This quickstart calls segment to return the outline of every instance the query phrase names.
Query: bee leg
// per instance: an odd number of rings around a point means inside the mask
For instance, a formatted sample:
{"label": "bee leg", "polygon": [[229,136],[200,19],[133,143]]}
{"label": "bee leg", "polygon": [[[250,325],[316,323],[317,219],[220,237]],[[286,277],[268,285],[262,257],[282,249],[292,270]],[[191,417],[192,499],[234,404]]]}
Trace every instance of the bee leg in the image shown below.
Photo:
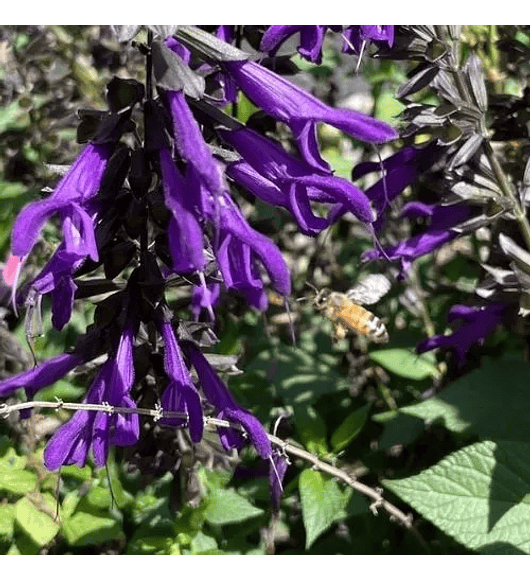
{"label": "bee leg", "polygon": [[334,342],[336,342],[342,339],[347,335],[348,329],[338,322],[336,322],[333,326],[332,338]]}

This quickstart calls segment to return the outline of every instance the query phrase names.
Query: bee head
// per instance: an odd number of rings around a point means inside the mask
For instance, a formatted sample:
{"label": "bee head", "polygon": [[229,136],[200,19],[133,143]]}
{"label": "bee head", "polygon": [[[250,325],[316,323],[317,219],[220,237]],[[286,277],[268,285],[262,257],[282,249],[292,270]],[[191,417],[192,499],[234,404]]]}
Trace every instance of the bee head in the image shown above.
{"label": "bee head", "polygon": [[320,310],[325,308],[328,302],[328,299],[331,292],[329,288],[325,288],[317,292],[313,300],[313,303],[316,309]]}

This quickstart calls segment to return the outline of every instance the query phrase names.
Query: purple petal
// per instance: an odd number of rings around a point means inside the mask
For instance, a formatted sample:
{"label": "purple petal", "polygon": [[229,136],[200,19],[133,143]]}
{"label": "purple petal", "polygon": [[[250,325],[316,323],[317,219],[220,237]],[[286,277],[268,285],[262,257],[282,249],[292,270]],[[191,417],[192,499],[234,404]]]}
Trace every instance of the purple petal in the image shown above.
{"label": "purple petal", "polygon": [[178,273],[184,273],[203,270],[205,266],[203,232],[197,220],[189,194],[189,188],[184,179],[179,173],[169,151],[165,148],[159,151],[166,205],[173,215],[169,225],[168,235],[170,250],[173,262],[174,271]]}
{"label": "purple petal", "polygon": [[73,201],[69,206],[61,211],[61,215],[63,222],[63,229],[65,248],[68,253],[80,257],[90,256],[92,260],[96,262],[99,260],[97,247],[95,238],[93,218],[80,206]]}
{"label": "purple petal", "polygon": [[250,227],[231,199],[226,194],[221,198],[219,222],[220,230],[225,230],[231,234],[241,242],[249,246],[263,264],[271,280],[273,287],[280,295],[285,296],[289,295],[291,287],[290,274],[280,251],[269,238],[257,232]]}
{"label": "purple petal", "polygon": [[272,507],[274,512],[278,513],[280,509],[280,503],[283,492],[282,484],[289,465],[289,460],[284,454],[280,453],[276,450],[274,450],[272,456],[269,468],[269,477],[268,475]]}
{"label": "purple petal", "polygon": [[[220,416],[243,426],[259,454],[265,458],[270,457],[272,453],[272,448],[266,433],[261,424],[252,414],[244,409],[235,401],[225,385],[200,351],[190,343],[183,343],[183,349],[197,371],[200,383],[207,398],[217,410]],[[241,440],[238,435],[230,434],[225,427],[223,444],[240,446]]]}
{"label": "purple petal", "polygon": [[[189,429],[191,438],[196,444],[202,439],[203,431],[203,420],[202,407],[199,395],[193,383],[183,358],[182,353],[177,341],[170,321],[163,321],[160,325],[165,347],[164,354],[164,368],[170,379],[170,384],[164,392],[163,405],[168,404],[167,410],[174,411],[186,411],[189,418]],[[173,422],[171,418],[164,422]]]}
{"label": "purple petal", "polygon": [[75,293],[77,289],[77,286],[71,278],[61,276],[55,288],[52,293],[52,323],[55,329],[60,330],[67,324],[70,319],[73,309]]}
{"label": "purple petal", "polygon": [[466,361],[467,353],[474,344],[482,344],[485,338],[495,330],[503,321],[510,309],[510,305],[502,303],[478,307],[472,307],[460,305],[453,306],[450,313],[451,321],[460,318],[464,321],[459,328],[449,335],[436,335],[421,342],[415,349],[419,354],[435,348],[453,348],[459,365],[463,365]]}
{"label": "purple petal", "polygon": [[41,389],[54,383],[76,367],[82,364],[85,360],[81,355],[64,353],[48,360],[37,367],[4,380],[0,382],[0,397],[5,398],[18,389],[25,388],[30,398]]}
{"label": "purple petal", "polygon": [[266,112],[275,118],[284,122],[290,126],[291,120],[310,120],[316,122],[325,122],[342,130],[357,139],[368,142],[381,143],[397,138],[398,133],[385,123],[367,116],[361,113],[350,110],[335,109],[326,105],[311,95],[277,74],[254,62],[248,61],[231,61],[222,63],[223,68],[233,77],[247,96]]}
{"label": "purple petal", "polygon": [[89,143],[81,153],[66,175],[61,179],[52,195],[46,199],[30,203],[22,209],[13,226],[12,235],[12,254],[21,258],[30,253],[45,222],[53,214],[63,208],[67,208],[73,203],[83,204],[96,195],[108,161],[114,148],[112,145],[104,144],[95,145]]}
{"label": "purple petal", "polygon": [[272,453],[272,446],[268,437],[261,423],[254,415],[240,407],[234,409],[230,408],[224,409],[224,414],[229,421],[241,424],[244,428],[255,448],[260,456],[265,459],[271,457]]}
{"label": "purple petal", "polygon": [[292,120],[290,126],[297,143],[298,147],[303,158],[310,166],[319,171],[331,174],[331,166],[321,157],[318,144],[317,135],[317,129],[316,122],[312,121],[304,121]]}
{"label": "purple petal", "polygon": [[82,410],[76,412],[69,421],[56,430],[54,434],[49,441],[44,451],[44,462],[47,469],[51,471],[55,471],[63,465],[72,464],[76,464],[81,467],[85,465],[90,445],[90,438],[88,435],[92,428],[93,414],[87,411]]}
{"label": "purple petal", "polygon": [[166,93],[173,120],[174,133],[177,149],[184,160],[189,161],[201,176],[209,190],[215,193],[220,192],[223,187],[221,170],[218,162],[214,159],[208,146],[205,141],[198,124],[193,116],[182,92],[170,91]]}

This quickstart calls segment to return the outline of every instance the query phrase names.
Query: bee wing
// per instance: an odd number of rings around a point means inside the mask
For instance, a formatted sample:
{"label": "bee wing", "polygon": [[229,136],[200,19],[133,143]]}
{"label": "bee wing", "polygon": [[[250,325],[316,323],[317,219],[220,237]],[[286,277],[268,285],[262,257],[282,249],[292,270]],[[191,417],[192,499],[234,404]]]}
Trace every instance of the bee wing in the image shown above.
{"label": "bee wing", "polygon": [[391,283],[385,275],[381,274],[372,274],[346,292],[347,297],[354,302],[361,304],[373,304],[379,301],[381,297],[385,295],[391,288]]}

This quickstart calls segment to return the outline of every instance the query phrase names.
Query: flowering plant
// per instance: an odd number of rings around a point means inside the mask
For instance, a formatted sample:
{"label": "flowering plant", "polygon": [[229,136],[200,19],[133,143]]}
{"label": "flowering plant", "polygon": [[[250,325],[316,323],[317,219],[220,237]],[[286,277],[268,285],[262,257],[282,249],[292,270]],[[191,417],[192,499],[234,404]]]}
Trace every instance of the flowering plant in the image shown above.
{"label": "flowering plant", "polygon": [[[102,27],[99,49],[105,86],[105,111],[80,103],[77,157],[70,151],[53,188],[24,192],[10,214],[0,292],[0,340],[5,345],[0,377],[0,415],[12,440],[0,438],[0,497],[20,494],[8,536],[18,547],[17,528],[42,550],[63,541],[73,547],[116,541],[127,553],[253,552],[282,552],[286,545],[319,553],[329,550],[353,553],[357,517],[365,523],[380,509],[388,514],[394,552],[402,538],[392,522],[397,521],[414,550],[477,551],[528,550],[516,527],[524,513],[526,437],[527,365],[521,354],[527,337],[530,256],[525,71],[530,36],[524,27],[488,27],[361,25],[191,26]],[[39,536],[30,505],[48,505],[46,477],[54,477],[63,523],[47,519]],[[128,48],[132,78],[110,77],[112,54],[121,59]],[[391,344],[383,347],[368,343],[386,325]],[[416,510],[415,522],[388,495],[389,491]],[[85,500],[78,485],[87,469],[92,487]],[[27,337],[31,358],[10,332]],[[342,97],[365,93],[358,108]],[[376,541],[363,537],[363,551],[374,551]],[[354,492],[370,499],[370,505],[356,505]],[[41,418],[50,420],[46,432],[36,435]],[[313,298],[307,287],[331,287]]]}

